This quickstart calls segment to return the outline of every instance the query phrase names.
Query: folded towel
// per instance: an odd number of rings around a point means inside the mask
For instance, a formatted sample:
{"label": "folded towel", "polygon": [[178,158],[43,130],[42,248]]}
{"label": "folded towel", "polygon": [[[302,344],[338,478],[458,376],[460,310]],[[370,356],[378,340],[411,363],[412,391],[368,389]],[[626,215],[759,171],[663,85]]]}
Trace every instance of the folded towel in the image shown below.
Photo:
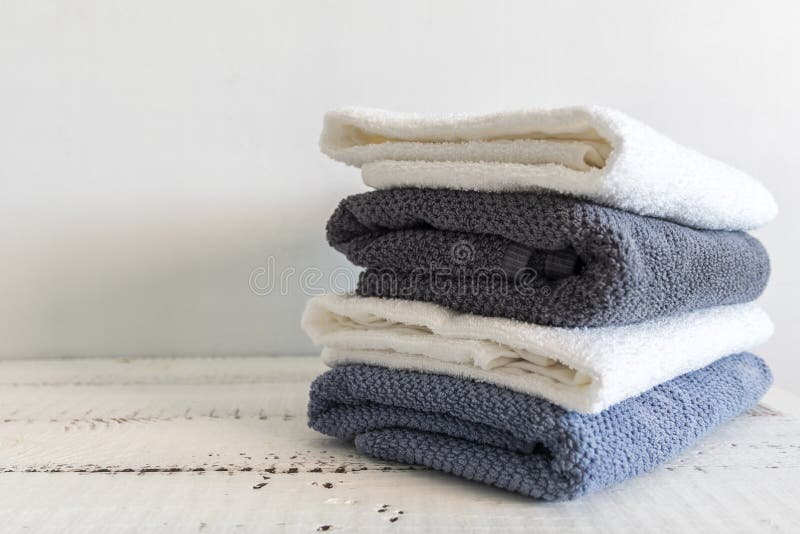
{"label": "folded towel", "polygon": [[536,498],[555,500],[574,498],[652,469],[681,452],[709,430],[754,405],[769,386],[772,375],[762,359],[745,353],[723,358],[706,367],[681,376],[593,416],[569,412],[546,401],[496,386],[448,376],[359,365],[340,366],[323,374],[312,384],[308,413],[310,427],[322,433],[355,442],[357,450],[382,459],[426,466]]}
{"label": "folded towel", "polygon": [[401,298],[433,302],[461,311],[485,316],[506,317],[551,326],[600,326],[625,324],[716,305],[740,303],[755,299],[764,290],[770,270],[766,251],[756,239],[743,232],[697,230],[673,223],[548,193],[497,193],[420,189],[392,189],[355,195],[343,199],[328,223],[328,242],[355,264],[369,268],[359,277],[358,295]]}
{"label": "folded towel", "polygon": [[775,217],[777,209],[774,199],[761,184],[743,172],[681,146],[621,112],[597,107],[576,107],[560,109],[519,111],[482,115],[425,116],[362,108],[344,108],[326,114],[320,142],[322,152],[337,160],[360,167],[366,184],[381,189],[407,186],[492,191],[518,191],[544,188],[584,198],[637,213],[671,220],[699,228],[739,230],[758,227]]}
{"label": "folded towel", "polygon": [[567,329],[532,325],[508,319],[489,318],[455,312],[439,306],[422,302],[332,295],[312,298],[303,316],[302,326],[316,344],[324,346],[323,359],[330,366],[358,363],[439,373],[488,382],[546,399],[565,408],[587,413],[598,412],[618,402],[641,393],[660,383],[704,366],[723,356],[751,349],[767,340],[773,329],[770,319],[764,311],[753,304],[723,306],[621,327]]}

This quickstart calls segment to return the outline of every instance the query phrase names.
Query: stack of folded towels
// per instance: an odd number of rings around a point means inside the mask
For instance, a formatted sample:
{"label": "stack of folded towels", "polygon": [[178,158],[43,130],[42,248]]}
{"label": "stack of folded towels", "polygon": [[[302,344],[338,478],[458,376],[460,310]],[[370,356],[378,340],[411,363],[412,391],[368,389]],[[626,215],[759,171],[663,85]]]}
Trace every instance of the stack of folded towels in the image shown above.
{"label": "stack of folded towels", "polygon": [[654,468],[684,450],[710,429],[752,407],[771,385],[771,373],[761,358],[746,352],[769,338],[773,328],[767,314],[751,302],[763,292],[769,275],[769,257],[760,242],[745,232],[772,219],[778,210],[767,189],[746,174],[679,145],[620,112],[594,106],[473,116],[430,117],[350,107],[326,115],[320,146],[332,158],[360,168],[365,182],[377,190],[343,199],[327,224],[328,241],[353,263],[364,268],[354,295],[325,295],[311,300],[302,319],[305,331],[323,348],[322,358],[332,368],[312,383],[308,413],[311,427],[325,434],[354,441],[357,450],[381,459],[418,464],[545,500],[572,499]]}

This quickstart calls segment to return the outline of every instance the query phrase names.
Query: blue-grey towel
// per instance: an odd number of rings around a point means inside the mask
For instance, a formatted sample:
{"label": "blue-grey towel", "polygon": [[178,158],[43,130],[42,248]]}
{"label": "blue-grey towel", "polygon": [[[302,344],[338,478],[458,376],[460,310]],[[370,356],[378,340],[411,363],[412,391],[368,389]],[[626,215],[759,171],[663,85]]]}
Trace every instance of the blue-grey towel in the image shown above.
{"label": "blue-grey towel", "polygon": [[355,442],[357,450],[382,459],[426,466],[540,499],[561,500],[574,498],[645,472],[670,459],[714,427],[755,405],[771,383],[771,374],[764,361],[748,352],[725,357],[702,369],[687,373],[593,416],[567,411],[545,400],[489,384],[448,376],[362,365],[341,366],[324,373],[312,383],[308,411],[310,426],[318,432]]}
{"label": "blue-grey towel", "polygon": [[717,305],[747,302],[759,296],[767,284],[770,262],[762,244],[744,232],[697,230],[678,224],[552,194],[537,192],[492,193],[469,191],[419,189],[390,189],[349,196],[343,200],[327,224],[328,242],[355,264],[368,268],[361,275],[356,292],[361,296],[389,297],[431,302],[476,315],[510,318],[532,323],[561,327],[621,325]]}

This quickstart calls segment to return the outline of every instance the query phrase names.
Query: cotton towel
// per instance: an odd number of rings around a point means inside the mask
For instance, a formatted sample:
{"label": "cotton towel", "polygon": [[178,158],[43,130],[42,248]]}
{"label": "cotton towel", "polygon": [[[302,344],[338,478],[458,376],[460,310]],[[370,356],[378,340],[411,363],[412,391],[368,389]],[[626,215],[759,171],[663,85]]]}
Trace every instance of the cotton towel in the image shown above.
{"label": "cotton towel", "polygon": [[428,116],[362,108],[345,108],[329,112],[325,117],[320,143],[323,152],[336,160],[360,167],[366,184],[379,189],[402,187],[444,188],[488,191],[553,190],[641,214],[667,219],[698,228],[739,230],[757,227],[775,218],[777,207],[771,195],[760,183],[741,171],[678,144],[619,111],[597,107],[573,107],[560,109],[515,111],[483,115],[458,115]]}
{"label": "cotton towel", "polygon": [[312,385],[308,413],[310,427],[322,433],[354,442],[358,451],[386,460],[422,465],[540,499],[559,500],[575,498],[652,469],[681,452],[714,427],[754,405],[771,383],[770,371],[762,360],[747,353],[725,357],[706,367],[681,376],[595,415],[585,415],[565,410],[538,398],[492,385],[449,376],[360,365],[340,366],[318,377]]}
{"label": "cotton towel", "polygon": [[760,242],[744,232],[696,230],[678,224],[549,193],[500,193],[409,188],[377,191],[345,197],[329,220],[327,230],[329,243],[355,264],[368,269],[359,276],[358,295],[410,299],[437,303],[459,311],[487,316],[511,318],[538,324],[563,327],[620,325],[717,305],[740,303],[755,299],[765,288],[769,273],[769,257]]}
{"label": "cotton towel", "polygon": [[455,312],[436,305],[413,301],[343,296],[331,294],[311,299],[303,316],[302,326],[316,344],[324,347],[323,360],[330,366],[363,363],[393,368],[426,371],[473,379],[506,387],[524,393],[541,397],[567,409],[593,414],[625,399],[639,394],[662,382],[709,364],[720,357],[754,348],[768,339],[774,329],[766,312],[752,304],[724,306],[622,327],[565,329],[532,325],[512,320],[483,317]]}

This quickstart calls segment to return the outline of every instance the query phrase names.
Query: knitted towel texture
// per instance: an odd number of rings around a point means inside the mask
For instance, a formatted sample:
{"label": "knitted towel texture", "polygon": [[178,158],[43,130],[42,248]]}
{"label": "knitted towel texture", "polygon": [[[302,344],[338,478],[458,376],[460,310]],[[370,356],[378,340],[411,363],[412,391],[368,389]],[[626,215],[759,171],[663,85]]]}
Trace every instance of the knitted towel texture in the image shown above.
{"label": "knitted towel texture", "polygon": [[549,193],[503,193],[432,189],[389,189],[354,195],[343,200],[327,223],[328,242],[355,264],[367,268],[360,276],[356,292],[362,296],[390,297],[432,302],[463,312],[561,327],[621,325],[717,305],[747,302],[761,295],[769,275],[769,257],[760,242],[747,233],[697,229]]}
{"label": "knitted towel texture", "polygon": [[302,326],[316,344],[323,346],[322,359],[329,366],[358,363],[452,375],[487,382],[546,399],[565,408],[582,412],[595,413],[625,399],[639,394],[662,382],[705,366],[726,355],[750,350],[768,339],[773,330],[769,316],[753,303],[716,307],[619,327],[563,328],[534,325],[513,320],[464,314],[433,304],[408,300],[332,295],[318,296],[310,301],[303,316]]}
{"label": "knitted towel texture", "polygon": [[334,159],[360,168],[364,182],[378,190],[343,199],[327,223],[327,241],[356,265],[364,267],[353,295],[326,295],[312,299],[303,316],[303,328],[323,350],[322,358],[331,368],[312,383],[307,415],[311,429],[352,442],[360,452],[385,460],[425,466],[549,502],[572,499],[625,480],[670,460],[712,429],[755,405],[771,384],[771,371],[761,359],[747,351],[769,338],[773,327],[766,313],[751,302],[765,289],[771,267],[762,243],[743,231],[761,226],[777,214],[776,202],[763,186],[745,173],[684,147],[621,112],[596,106],[472,115],[427,116],[349,107],[327,113],[320,141],[322,151]]}
{"label": "knitted towel texture", "polygon": [[638,121],[616,110],[593,106],[540,110],[521,110],[482,115],[448,115],[430,116],[354,107],[331,111],[325,117],[320,143],[323,152],[335,159],[361,168],[364,183],[379,189],[410,187],[494,191],[552,190],[632,212],[667,219],[698,228],[740,230],[757,227],[771,220],[778,213],[775,201],[763,185],[745,173],[676,143]]}
{"label": "knitted towel texture", "polygon": [[386,460],[422,465],[547,501],[572,499],[652,469],[676,455],[714,427],[753,406],[770,385],[772,375],[763,361],[752,354],[743,353],[723,358],[706,367],[681,376],[592,416],[564,410],[542,399],[484,383],[449,376],[361,365],[339,366],[318,377],[312,385],[308,409],[309,425],[318,432],[355,442],[358,451]]}

